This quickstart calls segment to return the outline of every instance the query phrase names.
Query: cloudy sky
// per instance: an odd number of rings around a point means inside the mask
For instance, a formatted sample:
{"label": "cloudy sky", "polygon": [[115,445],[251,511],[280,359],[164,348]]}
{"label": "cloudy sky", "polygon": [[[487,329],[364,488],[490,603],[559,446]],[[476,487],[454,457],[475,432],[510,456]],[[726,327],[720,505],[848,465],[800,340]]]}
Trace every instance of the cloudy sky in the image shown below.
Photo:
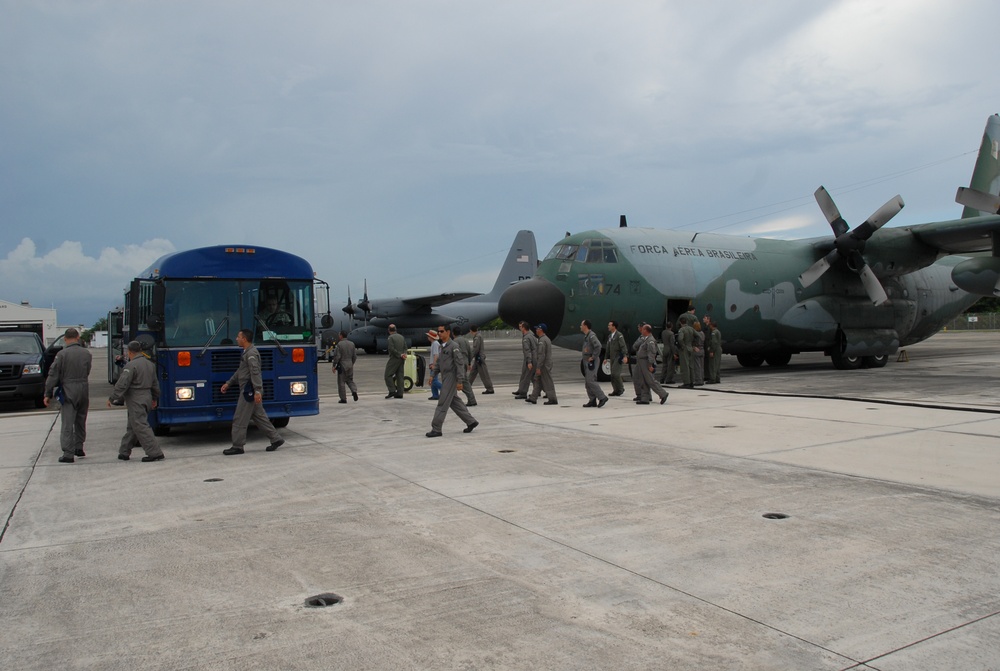
{"label": "cloudy sky", "polygon": [[542,256],[567,231],[616,226],[623,212],[631,225],[798,239],[830,233],[811,195],[823,183],[853,226],[898,192],[908,204],[891,225],[956,218],[955,189],[968,183],[987,116],[999,111],[1000,4],[993,0],[681,2],[553,0],[180,1],[0,0],[0,298],[59,309],[59,322],[91,324],[117,302],[128,280],[165,252],[214,244],[249,244],[282,248],[307,258],[341,303],[349,285],[356,299],[366,277],[372,297],[454,290],[488,291],[518,228],[534,230]]}

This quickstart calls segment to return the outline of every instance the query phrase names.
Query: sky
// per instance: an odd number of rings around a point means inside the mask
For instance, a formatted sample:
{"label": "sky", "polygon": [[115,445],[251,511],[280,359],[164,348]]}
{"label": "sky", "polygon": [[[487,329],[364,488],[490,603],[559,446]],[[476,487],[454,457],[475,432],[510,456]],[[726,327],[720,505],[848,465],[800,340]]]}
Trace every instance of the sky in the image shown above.
{"label": "sky", "polygon": [[996,72],[1000,57],[1000,4],[995,0],[687,1],[493,0],[240,1],[0,0],[0,299],[58,309],[58,323],[90,325],[118,303],[129,280],[165,253],[221,243],[273,247],[301,255],[331,287],[335,305],[359,296],[366,279],[371,298],[489,290],[518,229],[534,230],[541,257],[567,232],[617,226],[621,213],[634,226],[800,239],[831,234],[811,194],[825,184],[852,227],[897,193],[907,204],[890,227],[959,217],[955,188],[968,184],[987,117],[1000,111]]}

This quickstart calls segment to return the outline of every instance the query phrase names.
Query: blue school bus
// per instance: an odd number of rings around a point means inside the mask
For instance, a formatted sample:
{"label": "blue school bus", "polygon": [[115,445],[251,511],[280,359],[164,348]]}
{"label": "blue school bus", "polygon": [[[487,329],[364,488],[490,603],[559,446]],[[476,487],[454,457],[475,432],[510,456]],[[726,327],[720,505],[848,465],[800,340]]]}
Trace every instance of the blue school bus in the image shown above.
{"label": "blue school bus", "polygon": [[[236,345],[236,334],[244,328],[254,331],[253,341],[261,354],[264,406],[275,427],[287,426],[290,417],[318,414],[317,351],[314,316],[314,273],[308,261],[281,250],[242,245],[196,248],[163,256],[133,280],[125,293],[120,342],[138,340],[157,367],[161,394],[158,406],[149,417],[156,434],[165,435],[173,425],[232,421],[239,390],[234,388],[222,395],[220,388],[238,368],[243,349]],[[112,369],[109,378],[117,378],[116,369]]]}

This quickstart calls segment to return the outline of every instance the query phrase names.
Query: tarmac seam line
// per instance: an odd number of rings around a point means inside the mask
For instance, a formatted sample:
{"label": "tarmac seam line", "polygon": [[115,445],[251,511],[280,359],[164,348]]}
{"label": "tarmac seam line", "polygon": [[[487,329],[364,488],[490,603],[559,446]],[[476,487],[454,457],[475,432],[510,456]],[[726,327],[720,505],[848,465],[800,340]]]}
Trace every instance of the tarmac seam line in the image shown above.
{"label": "tarmac seam line", "polygon": [[860,663],[866,664],[889,656],[896,653],[942,636],[1000,615],[1000,611],[996,611],[969,621],[930,635],[871,658]]}
{"label": "tarmac seam line", "polygon": [[38,462],[56,422],[60,416],[60,413],[55,413],[52,423],[47,433],[31,466],[28,476],[17,497],[5,522],[2,530],[0,530],[0,543],[2,543],[4,537],[10,525],[18,505],[20,502],[35,471]]}

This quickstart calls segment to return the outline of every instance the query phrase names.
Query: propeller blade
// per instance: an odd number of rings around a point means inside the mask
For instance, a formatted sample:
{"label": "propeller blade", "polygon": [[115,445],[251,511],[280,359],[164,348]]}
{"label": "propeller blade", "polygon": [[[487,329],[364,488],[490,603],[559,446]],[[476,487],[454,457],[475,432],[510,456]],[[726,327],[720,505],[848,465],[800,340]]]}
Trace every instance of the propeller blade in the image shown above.
{"label": "propeller blade", "polygon": [[962,205],[978,211],[993,214],[1000,214],[1000,196],[982,192],[971,188],[959,187],[956,197],[956,202]]}
{"label": "propeller blade", "polygon": [[804,272],[798,278],[803,287],[808,287],[822,276],[840,256],[838,251],[834,249],[816,262]]}
{"label": "propeller blade", "polygon": [[900,211],[904,207],[904,203],[901,197],[898,195],[888,201],[864,222],[853,230],[851,234],[855,239],[866,240],[870,238],[872,234],[880,228]]}
{"label": "propeller blade", "polygon": [[837,207],[832,198],[825,188],[821,186],[814,192],[814,196],[820,208],[837,237],[847,232],[849,228],[846,222],[842,217]]}
{"label": "propeller blade", "polygon": [[866,263],[859,273],[860,277],[867,293],[875,306],[880,305],[889,299],[886,292],[870,267]]}

